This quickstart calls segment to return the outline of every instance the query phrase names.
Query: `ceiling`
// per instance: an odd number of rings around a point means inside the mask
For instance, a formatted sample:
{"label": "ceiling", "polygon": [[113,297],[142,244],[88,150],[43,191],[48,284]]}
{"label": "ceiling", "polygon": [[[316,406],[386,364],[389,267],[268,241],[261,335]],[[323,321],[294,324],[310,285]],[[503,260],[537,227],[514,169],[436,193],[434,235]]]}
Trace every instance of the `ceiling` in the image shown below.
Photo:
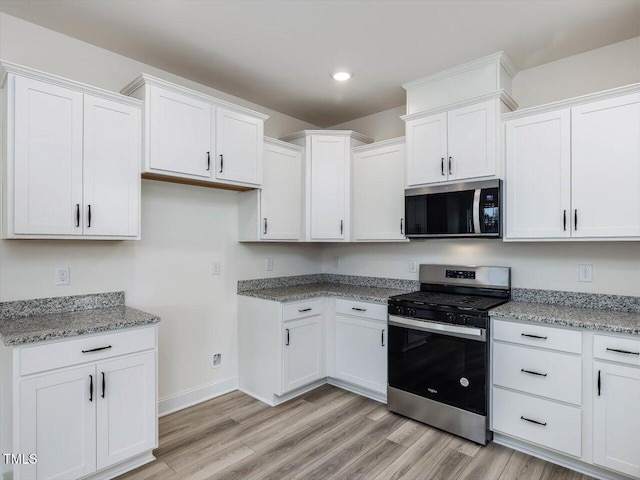
{"label": "ceiling", "polygon": [[[537,0],[323,1],[99,0],[0,0],[0,11],[49,28],[320,126],[326,127],[404,104],[404,93],[401,84],[501,50],[505,51],[518,69],[528,68],[640,35],[640,0]],[[352,72],[354,78],[344,83],[335,82],[329,74],[342,69]]]}

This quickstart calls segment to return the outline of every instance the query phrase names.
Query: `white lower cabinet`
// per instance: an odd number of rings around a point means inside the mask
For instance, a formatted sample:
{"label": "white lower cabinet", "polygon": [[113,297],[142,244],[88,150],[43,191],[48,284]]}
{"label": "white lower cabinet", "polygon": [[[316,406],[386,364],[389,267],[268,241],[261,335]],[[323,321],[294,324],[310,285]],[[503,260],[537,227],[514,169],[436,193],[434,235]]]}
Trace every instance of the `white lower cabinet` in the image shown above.
{"label": "white lower cabinet", "polygon": [[284,322],[283,327],[283,353],[282,388],[280,393],[288,393],[324,377],[324,358],[323,325],[321,313],[313,316]]}

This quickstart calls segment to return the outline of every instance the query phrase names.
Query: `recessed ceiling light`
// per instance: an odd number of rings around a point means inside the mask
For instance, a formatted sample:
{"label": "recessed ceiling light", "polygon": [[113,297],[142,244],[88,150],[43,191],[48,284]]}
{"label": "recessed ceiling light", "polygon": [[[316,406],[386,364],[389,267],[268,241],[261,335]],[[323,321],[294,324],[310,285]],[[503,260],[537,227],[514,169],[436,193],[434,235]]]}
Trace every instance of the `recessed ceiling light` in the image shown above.
{"label": "recessed ceiling light", "polygon": [[332,75],[335,80],[340,81],[345,81],[351,78],[351,74],[347,72],[337,72]]}

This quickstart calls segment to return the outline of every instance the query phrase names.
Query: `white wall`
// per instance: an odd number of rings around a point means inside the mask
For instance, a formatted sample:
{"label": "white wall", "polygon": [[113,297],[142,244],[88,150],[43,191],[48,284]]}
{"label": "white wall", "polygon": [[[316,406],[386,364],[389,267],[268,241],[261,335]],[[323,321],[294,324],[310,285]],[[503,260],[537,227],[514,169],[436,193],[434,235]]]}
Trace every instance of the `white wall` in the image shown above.
{"label": "white wall", "polygon": [[[159,386],[161,398],[203,386],[236,375],[236,283],[238,279],[311,273],[321,271],[321,249],[313,245],[242,245],[238,243],[238,212],[235,192],[148,181],[142,181],[142,242],[0,240],[0,301],[121,290],[125,291],[127,304],[161,315],[160,332]],[[270,110],[240,100],[132,60],[10,16],[0,13],[0,58],[90,84],[117,91],[143,71],[272,115],[265,125],[266,134],[276,137],[313,126]],[[67,287],[55,287],[53,283],[55,266],[70,266],[71,285]],[[215,370],[209,367],[210,356],[215,352],[223,352],[223,366]],[[214,259],[222,261],[222,276],[210,276],[211,264]],[[274,258],[274,271],[264,272],[264,259],[268,256]]]}

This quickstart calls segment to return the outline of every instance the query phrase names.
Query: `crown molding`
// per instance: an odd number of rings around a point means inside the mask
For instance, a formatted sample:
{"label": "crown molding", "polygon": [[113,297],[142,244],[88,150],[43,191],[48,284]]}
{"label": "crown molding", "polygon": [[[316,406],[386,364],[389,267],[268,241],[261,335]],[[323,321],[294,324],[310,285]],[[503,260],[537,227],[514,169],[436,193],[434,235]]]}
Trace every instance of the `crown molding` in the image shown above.
{"label": "crown molding", "polygon": [[436,114],[468,106],[482,102],[495,99],[499,99],[512,110],[517,108],[517,103],[503,88],[490,93],[466,99],[462,101],[415,113],[401,116],[401,119],[406,122],[423,118]]}
{"label": "crown molding", "polygon": [[493,64],[498,62],[512,78],[516,75],[517,71],[515,67],[505,52],[501,51],[472,61],[422,78],[402,84],[402,88],[408,90],[436,80],[457,75],[484,66]]}
{"label": "crown molding", "polygon": [[640,92],[640,82],[628,85],[572,98],[515,111],[501,115],[501,119],[505,121],[537,114],[558,110],[596,101],[603,100],[629,94]]}
{"label": "crown molding", "polygon": [[300,146],[270,137],[266,136],[264,138],[264,143],[267,144],[281,147],[286,148],[300,152],[304,152],[304,148]]}
{"label": "crown molding", "polygon": [[379,141],[373,143],[352,148],[352,153],[358,153],[376,149],[378,148],[387,147],[405,144],[405,136]]}
{"label": "crown molding", "polygon": [[367,136],[351,130],[304,130],[284,136],[280,138],[281,141],[288,142],[312,135],[322,135],[343,136],[347,136],[359,141],[369,144],[374,142],[374,140]]}
{"label": "crown molding", "polygon": [[121,90],[122,95],[130,95],[137,90],[145,85],[153,85],[179,94],[188,96],[201,101],[223,107],[228,109],[264,120],[268,119],[269,115],[264,114],[212,96],[173,83],[148,74],[142,73],[135,79]]}
{"label": "crown molding", "polygon": [[94,96],[140,108],[142,108],[143,102],[139,100],[111,91],[92,86],[86,84],[47,73],[31,68],[0,60],[0,88],[4,86],[9,74],[32,79],[44,82],[61,87],[71,89]]}

